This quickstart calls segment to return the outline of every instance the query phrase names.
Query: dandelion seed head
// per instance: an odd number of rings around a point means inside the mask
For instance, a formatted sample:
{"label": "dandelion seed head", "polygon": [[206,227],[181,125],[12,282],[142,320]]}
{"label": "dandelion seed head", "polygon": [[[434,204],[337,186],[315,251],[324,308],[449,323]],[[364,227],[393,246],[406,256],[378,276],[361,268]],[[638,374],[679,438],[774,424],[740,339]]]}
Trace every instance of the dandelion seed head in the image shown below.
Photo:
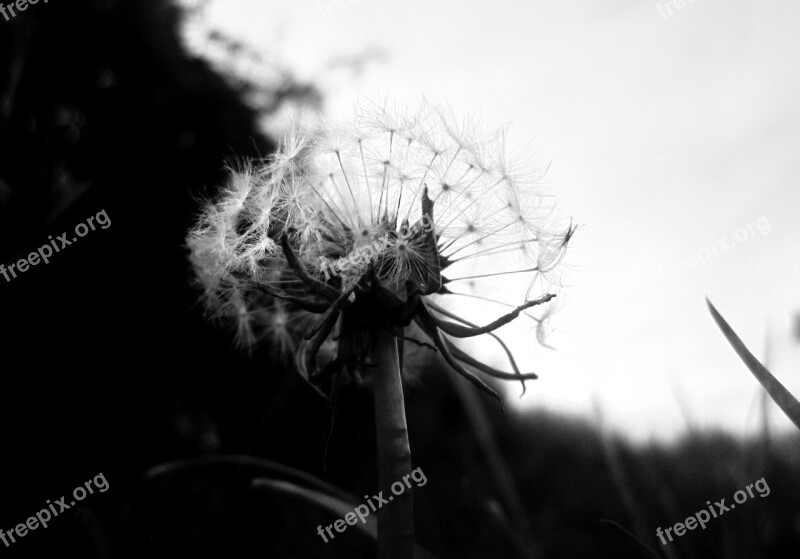
{"label": "dandelion seed head", "polygon": [[[240,165],[231,171],[229,183],[216,200],[207,203],[187,239],[191,262],[206,306],[214,317],[228,316],[238,324],[237,338],[244,346],[270,340],[286,350],[294,346],[289,340],[302,338],[316,314],[342,295],[342,313],[363,312],[362,319],[347,321],[351,328],[374,329],[381,320],[392,327],[405,327],[421,298],[447,305],[455,286],[479,294],[481,284],[492,286],[492,280],[482,282],[479,277],[523,274],[528,280],[527,300],[539,280],[557,270],[574,228],[559,225],[553,216],[553,207],[536,180],[539,176],[522,165],[506,151],[506,129],[484,130],[470,119],[457,120],[450,109],[422,103],[418,109],[408,112],[385,104],[365,103],[358,107],[352,124],[338,127],[324,122],[313,128],[295,127],[282,142],[280,150],[266,162]],[[310,347],[318,349],[324,344],[302,343],[299,350]]]}

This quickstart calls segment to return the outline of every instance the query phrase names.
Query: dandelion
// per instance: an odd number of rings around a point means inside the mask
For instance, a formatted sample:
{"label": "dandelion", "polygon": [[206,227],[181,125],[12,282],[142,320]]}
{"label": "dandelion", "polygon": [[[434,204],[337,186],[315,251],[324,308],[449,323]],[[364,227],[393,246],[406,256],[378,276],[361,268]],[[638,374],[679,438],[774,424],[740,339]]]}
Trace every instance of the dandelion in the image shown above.
{"label": "dandelion", "polygon": [[[312,130],[296,129],[288,135],[277,155],[262,164],[249,164],[232,172],[230,184],[216,201],[208,203],[186,240],[205,305],[213,317],[232,320],[237,326],[237,340],[241,345],[270,344],[296,360],[298,371],[323,392],[330,390],[332,378],[342,374],[355,379],[372,378],[379,435],[379,472],[382,483],[397,480],[411,469],[405,423],[399,358],[405,340],[435,348],[454,371],[496,398],[500,398],[481,376],[524,381],[537,375],[520,372],[510,351],[494,331],[524,314],[541,326],[545,316],[531,313],[556,295],[539,291],[563,257],[574,226],[551,227],[551,208],[537,186],[538,177],[515,165],[506,153],[504,131],[484,132],[471,123],[457,121],[449,112],[427,104],[410,113],[370,105],[358,108],[352,127],[320,126]],[[484,335],[494,337],[509,360],[510,372],[492,368],[457,346],[452,340]],[[456,314],[450,303],[458,297],[485,299],[507,307],[497,319],[480,327]],[[500,302],[479,286],[496,287],[498,279],[527,277],[529,290],[514,304]],[[398,518],[397,541],[379,544],[379,549],[400,549],[393,556],[404,557],[414,537],[406,519]],[[410,517],[410,491],[406,505],[385,508]]]}

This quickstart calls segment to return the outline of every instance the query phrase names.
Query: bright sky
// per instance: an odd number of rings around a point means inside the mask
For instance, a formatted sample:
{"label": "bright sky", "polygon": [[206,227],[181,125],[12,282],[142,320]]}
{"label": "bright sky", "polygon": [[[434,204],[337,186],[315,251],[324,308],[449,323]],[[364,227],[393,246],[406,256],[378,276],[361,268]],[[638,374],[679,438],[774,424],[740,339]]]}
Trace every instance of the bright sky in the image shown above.
{"label": "bright sky", "polygon": [[[769,368],[793,393],[800,396],[800,342],[792,335],[794,316],[800,309],[800,30],[800,3],[774,0],[694,0],[676,8],[673,1],[513,0],[491,2],[468,0],[305,0],[291,3],[267,0],[210,0],[206,22],[246,41],[268,57],[323,88],[327,116],[347,117],[357,97],[388,98],[415,105],[422,97],[451,104],[457,113],[478,114],[488,126],[512,122],[511,141],[520,147],[533,146],[541,161],[552,161],[547,185],[560,196],[559,210],[581,224],[566,262],[568,270],[550,341],[558,350],[531,349],[530,333],[518,329],[509,341],[530,354],[527,363],[541,375],[520,401],[518,384],[510,386],[509,401],[592,417],[594,400],[600,401],[607,424],[637,440],[668,439],[687,429],[684,414],[698,427],[721,427],[739,436],[759,426],[754,404],[760,389],[713,323],[703,301],[707,294],[757,357],[763,357],[767,324],[771,332]],[[336,63],[365,53],[370,61],[355,74]],[[792,425],[772,406],[773,427],[784,431]]]}

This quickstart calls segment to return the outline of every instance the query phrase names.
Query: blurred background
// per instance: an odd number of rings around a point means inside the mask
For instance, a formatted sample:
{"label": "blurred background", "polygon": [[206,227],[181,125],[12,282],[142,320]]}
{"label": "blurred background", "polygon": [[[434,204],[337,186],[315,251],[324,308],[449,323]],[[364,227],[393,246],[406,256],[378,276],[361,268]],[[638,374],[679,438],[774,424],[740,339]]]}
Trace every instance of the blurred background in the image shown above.
{"label": "blurred background", "polygon": [[[231,159],[269,155],[294,115],[320,113],[332,121],[347,119],[358,98],[395,100],[413,106],[424,96],[494,126],[510,122],[510,149],[550,167],[544,185],[579,226],[566,260],[548,348],[535,346],[528,328],[512,327],[504,335],[524,366],[541,374],[521,399],[518,385],[508,385],[505,415],[433,360],[415,360],[422,373],[407,394],[412,450],[429,483],[416,492],[418,543],[436,557],[640,557],[649,552],[664,557],[796,557],[800,542],[800,459],[796,429],[768,399],[711,321],[703,297],[708,296],[752,350],[794,394],[800,394],[800,327],[798,186],[800,6],[779,1],[622,1],[603,7],[587,0],[485,3],[358,0],[255,1],[78,0],[35,4],[0,21],[0,262],[9,265],[104,209],[112,222],[8,282],[0,276],[3,460],[0,484],[0,528],[7,530],[102,471],[111,490],[89,498],[46,530],[32,532],[0,553],[20,557],[57,553],[88,557],[370,557],[372,542],[363,534],[323,545],[314,530],[326,517],[321,509],[273,489],[250,491],[254,479],[282,479],[357,503],[376,486],[371,399],[364,387],[344,390],[332,430],[328,404],[264,348],[250,355],[235,352],[229,334],[206,323],[192,288],[183,240],[202,196],[213,196]],[[764,477],[772,492],[663,547],[654,533]],[[195,460],[152,472],[150,468],[178,460]]]}

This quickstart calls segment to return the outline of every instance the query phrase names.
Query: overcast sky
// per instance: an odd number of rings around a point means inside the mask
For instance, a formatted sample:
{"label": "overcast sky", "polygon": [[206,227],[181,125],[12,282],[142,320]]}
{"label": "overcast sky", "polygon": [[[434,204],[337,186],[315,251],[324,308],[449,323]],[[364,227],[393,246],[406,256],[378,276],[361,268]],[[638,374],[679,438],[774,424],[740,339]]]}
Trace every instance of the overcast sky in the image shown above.
{"label": "overcast sky", "polygon": [[[763,357],[767,324],[771,331],[770,367],[788,388],[800,396],[800,343],[793,338],[793,320],[800,307],[800,4],[787,0],[687,0],[679,10],[670,2],[623,0],[601,4],[592,0],[512,0],[491,2],[468,0],[303,0],[290,3],[264,0],[211,0],[206,10],[207,24],[223,29],[322,88],[329,117],[346,117],[357,97],[389,98],[415,105],[422,96],[451,104],[457,113],[478,114],[488,126],[512,122],[510,141],[551,165],[546,186],[559,194],[559,210],[581,224],[566,262],[565,284],[550,341],[558,350],[531,349],[530,333],[520,328],[510,334],[513,345],[531,352],[526,362],[541,374],[521,401],[517,385],[510,386],[509,401],[576,414],[593,414],[593,400],[599,400],[608,424],[638,440],[670,438],[687,428],[681,409],[700,427],[720,427],[740,436],[758,425],[753,406],[759,388],[712,322],[703,302],[707,294],[757,356]],[[339,64],[365,52],[368,62],[357,73]],[[773,409],[773,427],[784,430],[791,424]]]}

